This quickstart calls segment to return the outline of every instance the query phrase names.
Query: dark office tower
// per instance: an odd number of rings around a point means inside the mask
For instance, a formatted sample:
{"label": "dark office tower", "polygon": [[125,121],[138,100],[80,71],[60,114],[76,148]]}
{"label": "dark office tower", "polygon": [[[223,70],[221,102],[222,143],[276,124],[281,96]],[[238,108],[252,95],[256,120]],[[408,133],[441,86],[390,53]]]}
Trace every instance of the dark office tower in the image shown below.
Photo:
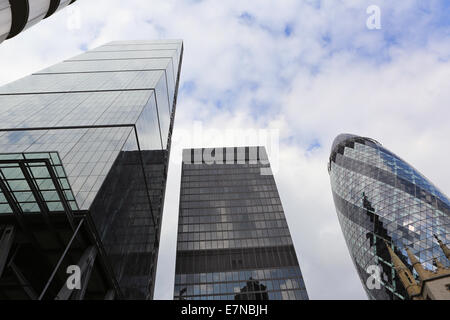
{"label": "dark office tower", "polygon": [[44,19],[52,15],[57,11],[75,2],[77,0],[0,0],[0,43],[15,36]]}
{"label": "dark office tower", "polygon": [[[330,176],[333,196],[338,217],[352,258],[367,294],[370,299],[408,299],[407,291],[396,272],[386,244],[390,246],[403,264],[412,270],[412,265],[406,250],[409,248],[427,270],[437,270],[432,258],[436,258],[450,266],[434,236],[435,234],[444,242],[450,242],[450,200],[413,167],[372,139],[346,134],[337,136],[333,144],[328,168]],[[374,280],[379,271],[379,281]]]}
{"label": "dark office tower", "polygon": [[[158,246],[173,124],[183,48],[182,41],[134,41],[112,42],[0,88],[0,299],[62,299],[75,298],[97,299],[110,298],[141,299],[152,298],[158,252]],[[71,264],[80,266],[82,277],[81,290],[69,290],[65,283],[68,276],[67,269]]]}
{"label": "dark office tower", "polygon": [[184,150],[183,156],[175,281],[174,298],[182,300],[282,300],[308,300],[307,293],[274,179],[264,147],[244,147],[238,148],[193,149]]}

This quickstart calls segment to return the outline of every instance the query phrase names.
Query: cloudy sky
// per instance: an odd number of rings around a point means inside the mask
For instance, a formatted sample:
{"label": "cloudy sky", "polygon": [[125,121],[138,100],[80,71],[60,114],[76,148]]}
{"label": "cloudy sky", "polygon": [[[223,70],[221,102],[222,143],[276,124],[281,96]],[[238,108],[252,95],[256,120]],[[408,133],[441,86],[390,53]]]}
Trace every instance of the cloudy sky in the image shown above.
{"label": "cloudy sky", "polygon": [[[181,149],[188,147],[247,145],[258,143],[273,146],[269,156],[276,165],[275,176],[310,298],[315,299],[366,299],[343,238],[333,205],[328,174],[326,168],[331,143],[337,134],[347,132],[372,137],[413,165],[446,193],[450,195],[450,171],[447,166],[450,155],[450,2],[446,0],[367,0],[183,0],[95,0],[78,0],[76,4],[58,13],[17,37],[0,44],[0,85],[4,84],[112,40],[182,38],[185,47],[164,216],[155,299],[172,299],[179,192]],[[369,15],[365,9],[376,4],[381,10],[381,29],[369,29],[366,23]],[[267,142],[254,141],[246,134],[252,130],[262,139],[266,133]]]}

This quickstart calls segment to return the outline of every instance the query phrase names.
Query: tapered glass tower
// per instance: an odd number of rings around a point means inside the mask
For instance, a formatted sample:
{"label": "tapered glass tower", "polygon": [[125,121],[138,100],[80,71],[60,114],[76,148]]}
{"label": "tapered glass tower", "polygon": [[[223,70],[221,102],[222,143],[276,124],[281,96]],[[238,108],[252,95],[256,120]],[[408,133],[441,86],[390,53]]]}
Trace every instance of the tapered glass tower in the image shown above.
{"label": "tapered glass tower", "polygon": [[270,165],[264,147],[193,149],[184,150],[182,170],[174,298],[182,300],[304,300],[308,299],[307,293]]}
{"label": "tapered glass tower", "polygon": [[[135,299],[152,298],[153,293],[165,188],[183,47],[180,40],[164,41],[132,41],[112,42],[2,87],[0,93],[0,282],[8,282],[10,286],[0,286],[0,299],[84,299],[120,298]],[[67,268],[74,265],[81,267],[82,290],[69,290],[65,284]]]}
{"label": "tapered glass tower", "polygon": [[391,247],[405,265],[413,269],[406,251],[408,247],[426,268],[433,271],[436,267],[433,263],[433,258],[437,258],[448,265],[448,261],[434,236],[436,235],[445,242],[450,242],[450,201],[441,191],[410,165],[372,139],[346,134],[337,137],[333,144],[328,168],[330,176],[333,196],[339,220],[352,258],[367,294],[370,299],[405,299],[409,297],[395,270],[385,243]]}

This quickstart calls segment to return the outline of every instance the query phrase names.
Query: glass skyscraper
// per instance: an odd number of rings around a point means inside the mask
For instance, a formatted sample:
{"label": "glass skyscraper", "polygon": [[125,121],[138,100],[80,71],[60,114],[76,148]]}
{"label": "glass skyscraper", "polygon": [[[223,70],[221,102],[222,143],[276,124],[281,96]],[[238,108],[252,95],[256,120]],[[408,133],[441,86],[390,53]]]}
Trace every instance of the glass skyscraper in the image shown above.
{"label": "glass skyscraper", "polygon": [[243,147],[238,148],[188,149],[183,152],[182,170],[174,299],[185,300],[304,300],[308,299],[307,293],[276,185],[264,147]]}
{"label": "glass skyscraper", "polygon": [[[0,299],[101,299],[105,298],[150,299],[153,295],[160,230],[172,133],[183,48],[182,40],[161,41],[131,41],[111,42],[0,88]],[[65,281],[73,264],[81,267],[81,290],[68,290]]]}
{"label": "glass skyscraper", "polygon": [[57,11],[75,2],[77,0],[0,0],[0,43],[15,36],[44,19],[52,15]]}
{"label": "glass skyscraper", "polygon": [[[352,258],[367,294],[370,299],[407,299],[408,295],[396,273],[385,243],[388,243],[406,266],[412,267],[405,248],[410,248],[413,253],[428,270],[436,270],[432,258],[437,258],[442,262],[449,264],[433,235],[437,235],[444,242],[450,242],[450,201],[444,194],[413,167],[372,139],[346,134],[337,136],[333,144],[328,168],[330,176],[333,196],[338,217]],[[375,269],[379,271],[378,283],[373,281],[376,276]]]}

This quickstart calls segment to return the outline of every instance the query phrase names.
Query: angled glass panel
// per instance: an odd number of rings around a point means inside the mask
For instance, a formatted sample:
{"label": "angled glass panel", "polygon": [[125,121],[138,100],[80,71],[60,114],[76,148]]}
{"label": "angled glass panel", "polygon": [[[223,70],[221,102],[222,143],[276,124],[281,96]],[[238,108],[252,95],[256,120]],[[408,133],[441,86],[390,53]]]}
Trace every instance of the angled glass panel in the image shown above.
{"label": "angled glass panel", "polygon": [[[63,202],[67,202],[70,206],[72,210],[79,210],[71,189],[68,183],[65,171],[61,163],[58,153],[54,152],[41,153],[0,154],[0,178],[14,204],[13,206],[7,199],[3,189],[0,197],[1,213],[12,213],[15,206],[20,208],[23,214],[34,213],[42,213],[41,209],[43,205],[50,212],[59,212],[64,211]],[[56,180],[53,179],[48,166],[55,176]],[[62,190],[62,198],[57,190]],[[42,206],[37,203],[43,201]]]}

